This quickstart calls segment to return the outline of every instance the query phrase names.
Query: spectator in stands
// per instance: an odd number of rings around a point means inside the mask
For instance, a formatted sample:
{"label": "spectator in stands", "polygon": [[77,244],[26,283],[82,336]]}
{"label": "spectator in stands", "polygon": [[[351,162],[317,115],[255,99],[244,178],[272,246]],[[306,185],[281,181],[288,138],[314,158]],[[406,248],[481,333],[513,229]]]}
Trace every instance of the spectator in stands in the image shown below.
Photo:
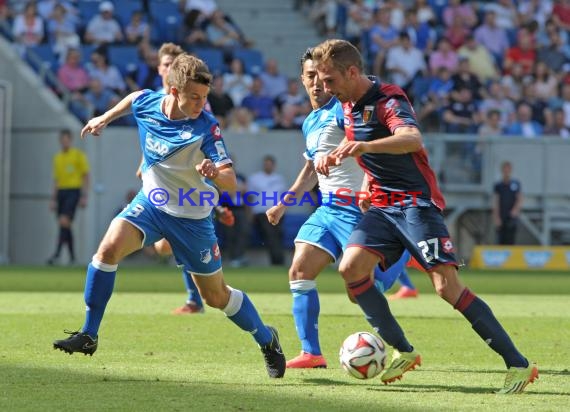
{"label": "spectator in stands", "polygon": [[406,17],[404,30],[406,31],[410,38],[412,45],[420,50],[424,53],[428,53],[432,51],[435,45],[437,38],[437,32],[426,22],[420,22],[418,19],[418,14],[416,9],[411,8],[411,9],[406,10],[405,17]]}
{"label": "spectator in stands", "polygon": [[467,38],[471,33],[471,29],[466,27],[461,17],[456,15],[453,20],[450,26],[445,30],[444,37],[447,38],[452,48],[455,50],[459,49],[465,42]]}
{"label": "spectator in stands", "polygon": [[549,18],[545,23],[544,27],[538,31],[537,36],[537,46],[540,47],[547,46],[552,44],[551,35],[554,33],[558,33],[563,43],[567,43],[568,37],[568,33],[565,31],[559,28],[552,18]]}
{"label": "spectator in stands", "polygon": [[268,95],[273,99],[283,93],[287,91],[288,83],[288,78],[284,75],[279,72],[277,60],[270,58],[265,61],[265,66],[263,71],[259,75],[263,83],[263,94]]}
{"label": "spectator in stands", "polygon": [[227,125],[227,129],[232,132],[238,134],[257,134],[260,132],[260,128],[258,124],[253,121],[254,117],[253,113],[248,109],[244,107],[236,107],[229,113],[229,120]]}
{"label": "spectator in stands", "polygon": [[215,47],[224,48],[229,50],[238,47],[245,47],[245,43],[242,43],[240,35],[233,25],[226,21],[224,14],[221,10],[216,10],[211,15],[205,28],[206,37],[209,44]]}
{"label": "spectator in stands", "polygon": [[559,136],[565,139],[570,139],[570,128],[565,125],[565,116],[563,108],[556,108],[553,112],[552,120],[552,124],[547,126],[544,130],[544,135],[550,135]]}
{"label": "spectator in stands", "polygon": [[263,94],[263,81],[258,77],[254,77],[250,93],[242,101],[241,106],[250,110],[253,114],[253,119],[261,128],[270,129],[274,127],[275,123],[275,108],[273,103],[274,101],[270,96]]}
{"label": "spectator in stands", "polygon": [[471,70],[482,82],[485,82],[495,78],[498,76],[498,71],[496,67],[495,60],[487,49],[479,44],[473,35],[469,34],[466,38],[464,45],[458,50],[458,56],[468,58]]}
{"label": "spectator in stands", "polygon": [[498,80],[493,80],[488,84],[486,96],[482,100],[479,106],[480,115],[484,118],[492,110],[498,111],[500,115],[499,124],[503,129],[505,127],[513,120],[515,112],[515,106],[514,102],[505,96],[503,88]]}
{"label": "spectator in stands", "polygon": [[554,4],[552,12],[552,17],[559,28],[567,32],[570,32],[570,0],[559,0]]}
{"label": "spectator in stands", "polygon": [[87,68],[89,75],[92,79],[98,79],[100,82],[103,88],[109,89],[119,95],[123,95],[126,90],[126,85],[121,73],[116,66],[109,64],[107,56],[103,49],[96,49],[91,55],[91,61],[87,64]]}
{"label": "spectator in stands", "polygon": [[77,33],[76,19],[68,13],[67,9],[61,3],[56,3],[50,15],[47,20],[47,33],[49,41],[54,47],[54,51],[59,55],[62,62],[66,59],[68,48],[76,48],[80,47],[81,42],[78,34]]}
{"label": "spectator in stands", "polygon": [[158,90],[162,88],[162,78],[159,74],[158,69],[159,61],[158,52],[152,48],[143,48],[143,63],[137,65],[135,70],[128,73],[125,80],[130,90],[134,91],[143,89]]}
{"label": "spectator in stands", "polygon": [[392,82],[403,88],[410,96],[409,92],[413,82],[418,77],[427,75],[427,68],[424,56],[422,52],[411,44],[410,38],[407,32],[404,31],[399,34],[399,43],[393,47],[387,52],[386,59],[386,71],[389,75]]}
{"label": "spectator in stands", "polygon": [[79,25],[80,21],[78,9],[74,4],[77,0],[41,0],[36,2],[37,6],[37,11],[40,16],[46,21],[51,18],[57,6],[61,6],[64,7],[66,19],[71,21],[76,28]]}
{"label": "spectator in stands", "polygon": [[559,72],[563,67],[566,62],[570,61],[570,46],[563,39],[558,28],[548,33],[548,42],[537,49],[536,57],[537,61],[546,63],[554,72]]}
{"label": "spectator in stands", "polygon": [[9,7],[8,8],[7,0],[0,0],[0,23],[8,22],[9,19],[11,15],[11,11]]}
{"label": "spectator in stands", "polygon": [[57,75],[58,79],[67,89],[73,93],[81,93],[87,90],[89,83],[89,75],[81,63],[81,52],[77,49],[68,49],[64,64],[58,69]]}
{"label": "spectator in stands", "polygon": [[558,99],[551,101],[550,106],[554,110],[558,109],[562,109],[564,113],[564,125],[570,129],[570,83],[566,82],[562,84],[560,95]]}
{"label": "spectator in stands", "polygon": [[493,56],[497,65],[501,67],[506,52],[510,46],[510,45],[506,29],[498,26],[496,22],[496,12],[492,10],[489,10],[485,12],[484,23],[475,30],[474,35],[476,41],[487,49]]}
{"label": "spectator in stands", "polygon": [[454,88],[452,95],[453,99],[460,100],[455,93],[464,88],[466,88],[470,90],[472,98],[476,101],[480,101],[485,92],[482,89],[482,84],[478,77],[471,71],[469,60],[465,58],[460,58],[460,59],[457,71],[452,77]]}
{"label": "spectator in stands", "polygon": [[530,81],[530,76],[525,76],[523,72],[522,65],[515,63],[511,68],[509,75],[502,76],[500,81],[505,93],[505,96],[515,102],[519,100],[522,96],[523,83]]}
{"label": "spectator in stands", "polygon": [[448,39],[443,36],[438,42],[436,50],[430,54],[429,61],[429,67],[432,75],[436,75],[441,67],[445,67],[450,73],[455,73],[458,68],[459,62],[459,57],[452,47]]}
{"label": "spectator in stands", "polygon": [[122,42],[124,38],[120,24],[114,17],[114,7],[112,2],[108,1],[102,1],[99,6],[99,13],[90,20],[87,26],[84,39],[86,43],[101,45]]}
{"label": "spectator in stands", "polygon": [[518,220],[522,206],[523,199],[520,182],[512,177],[512,164],[508,161],[501,163],[501,172],[502,176],[501,180],[494,185],[493,195],[492,212],[493,219],[497,234],[497,243],[501,245],[511,245],[515,244]]}
{"label": "spectator in stands", "polygon": [[519,103],[517,108],[515,120],[508,125],[506,129],[506,134],[513,136],[522,136],[526,138],[540,138],[543,132],[543,126],[532,118],[532,107],[524,101]]}
{"label": "spectator in stands", "polygon": [[83,103],[83,106],[87,106],[92,114],[86,112],[84,107],[78,107],[75,111],[83,114],[80,118],[84,120],[94,116],[98,116],[102,114],[118,103],[120,101],[120,97],[110,89],[104,88],[101,82],[98,78],[91,79],[88,91],[82,95],[79,103]]}
{"label": "spectator in stands", "polygon": [[323,36],[334,36],[336,32],[337,14],[337,0],[317,0],[313,2],[309,15],[309,18],[319,34]]}
{"label": "spectator in stands", "polygon": [[426,95],[420,98],[421,105],[418,116],[421,123],[425,129],[438,132],[441,124],[442,109],[448,106],[451,91],[453,88],[450,71],[446,67],[442,66],[437,70],[437,76],[431,78],[429,88]]}
{"label": "spectator in stands", "polygon": [[232,99],[225,91],[223,87],[223,79],[220,75],[213,78],[211,90],[208,96],[208,100],[210,104],[212,112],[220,124],[220,126],[223,130],[227,127],[230,114],[234,106]]}
{"label": "spectator in stands", "polygon": [[411,9],[415,11],[417,16],[417,20],[418,20],[420,24],[426,23],[431,26],[435,25],[437,21],[437,17],[435,12],[431,6],[429,0],[415,0]]}
{"label": "spectator in stands", "polygon": [[537,61],[534,68],[533,79],[534,94],[537,99],[547,102],[552,97],[557,95],[559,87],[559,83],[557,78],[545,62]]}
{"label": "spectator in stands", "polygon": [[536,55],[531,34],[527,28],[521,28],[518,33],[516,45],[508,49],[503,64],[503,71],[505,74],[509,74],[513,64],[518,63],[522,66],[524,76],[532,74],[534,63],[536,59]]}
{"label": "spectator in stands", "polygon": [[362,44],[363,37],[368,37],[368,31],[371,27],[374,21],[374,11],[370,4],[364,0],[347,0],[347,17],[344,29],[344,34],[347,40],[361,49],[366,55],[372,50],[369,50],[368,45],[371,40],[367,40]]}
{"label": "spectator in stands", "polygon": [[531,116],[532,120],[538,123],[542,126],[549,124],[552,114],[548,104],[544,101],[537,98],[535,90],[534,84],[530,78],[529,81],[523,84],[522,90],[522,94],[521,98],[517,103],[524,103],[531,108]]}
{"label": "spectator in stands", "polygon": [[472,134],[476,133],[480,122],[479,114],[471,91],[468,87],[461,87],[456,91],[455,96],[447,107],[443,110],[443,119],[444,129],[446,133],[463,133]]}
{"label": "spectator in stands", "polygon": [[144,45],[148,45],[150,42],[150,27],[148,23],[144,21],[144,16],[142,11],[134,11],[131,16],[129,23],[125,26],[125,39],[127,43],[135,45],[143,44]]}
{"label": "spectator in stands", "polygon": [[23,13],[17,15],[14,20],[13,24],[12,33],[13,34],[15,43],[27,47],[40,45],[44,39],[44,20],[37,13],[36,3],[33,0],[25,4]]}
{"label": "spectator in stands", "polygon": [[[284,265],[284,258],[282,238],[282,223],[275,225],[270,224],[265,213],[268,209],[276,204],[280,195],[286,191],[285,180],[283,176],[276,172],[276,161],[274,157],[270,155],[266,155],[263,159],[263,170],[257,172],[251,175],[248,179],[248,190],[259,194],[256,199],[251,200],[251,207],[254,219],[254,225],[259,231],[269,254],[271,265]],[[277,193],[277,199],[274,204],[270,201],[262,201],[262,199],[272,198],[274,193]]]}
{"label": "spectator in stands", "polygon": [[191,19],[193,19],[199,25],[211,18],[215,11],[219,9],[218,3],[214,0],[179,0],[179,6],[182,12],[187,19],[189,15]]}
{"label": "spectator in stands", "polygon": [[390,48],[397,44],[398,40],[398,31],[390,24],[390,9],[383,7],[381,7],[374,12],[374,18],[373,23],[368,33],[369,39],[369,51],[368,49],[369,60],[372,64],[373,74],[378,75],[383,74],[385,56]]}
{"label": "spectator in stands", "polygon": [[552,15],[553,3],[551,0],[518,0],[519,26],[523,26],[534,21],[538,23],[539,27],[543,29],[548,19],[550,19]]}
{"label": "spectator in stands", "polygon": [[467,2],[463,2],[462,0],[449,0],[447,5],[443,11],[443,22],[447,29],[448,28],[460,21],[463,26],[467,29],[473,28],[477,23],[477,17],[473,6]]}
{"label": "spectator in stands", "polygon": [[478,136],[501,136],[503,133],[503,126],[501,126],[501,112],[497,109],[490,109],[486,111],[483,124],[479,127],[478,132]]}
{"label": "spectator in stands", "polygon": [[282,94],[275,99],[275,103],[277,108],[277,116],[275,128],[280,129],[295,129],[300,128],[306,116],[312,109],[309,101],[305,93],[300,90],[298,78],[289,79],[287,92]]}
{"label": "spectator in stands", "polygon": [[397,31],[401,31],[403,29],[405,22],[405,14],[403,6],[399,0],[383,0],[382,7],[388,9],[390,16],[390,25],[396,29]]}
{"label": "spectator in stands", "polygon": [[231,98],[235,106],[239,106],[245,96],[249,94],[253,79],[249,74],[245,73],[243,62],[237,58],[233,58],[230,64],[230,72],[223,74],[224,88]]}
{"label": "spectator in stands", "polygon": [[511,0],[497,0],[499,1],[488,2],[484,7],[485,11],[491,11],[495,12],[496,16],[496,23],[498,27],[508,30],[512,30],[518,27],[518,12],[515,3]]}

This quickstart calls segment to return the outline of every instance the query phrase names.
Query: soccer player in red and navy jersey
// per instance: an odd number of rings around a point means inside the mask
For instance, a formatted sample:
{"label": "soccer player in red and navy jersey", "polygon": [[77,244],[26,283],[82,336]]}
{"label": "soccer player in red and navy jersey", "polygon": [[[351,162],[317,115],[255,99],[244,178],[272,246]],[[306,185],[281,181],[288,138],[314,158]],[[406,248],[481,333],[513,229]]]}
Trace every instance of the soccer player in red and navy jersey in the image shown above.
{"label": "soccer player in red and navy jersey", "polygon": [[319,77],[326,91],[334,95],[343,103],[346,138],[329,155],[321,157],[315,165],[318,172],[328,175],[329,168],[338,165],[347,157],[355,157],[366,174],[362,189],[370,191],[370,198],[362,200],[363,206],[370,206],[353,231],[339,269],[348,287],[352,292],[372,326],[388,344],[394,347],[394,355],[391,363],[381,376],[383,383],[391,383],[422,362],[420,355],[410,344],[391,313],[385,298],[374,286],[368,274],[378,263],[388,268],[406,248],[428,273],[438,295],[463,314],[478,335],[495,351],[502,356],[508,369],[502,393],[519,393],[539,375],[536,365],[530,362],[518,351],[508,335],[485,302],[463,285],[458,276],[458,268],[452,244],[442,213],[445,203],[429,163],[415,115],[407,96],[398,86],[381,82],[378,78],[364,75],[361,55],[355,47],[347,41],[330,39],[313,48],[313,56]]}

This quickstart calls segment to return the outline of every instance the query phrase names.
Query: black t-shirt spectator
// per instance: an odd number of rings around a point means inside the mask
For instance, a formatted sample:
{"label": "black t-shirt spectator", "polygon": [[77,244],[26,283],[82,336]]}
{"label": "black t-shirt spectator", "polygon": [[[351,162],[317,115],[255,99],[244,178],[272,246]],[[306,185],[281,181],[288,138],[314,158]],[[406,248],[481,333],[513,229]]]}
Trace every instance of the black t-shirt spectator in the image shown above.
{"label": "black t-shirt spectator", "polygon": [[521,186],[519,180],[512,179],[508,182],[501,181],[495,184],[494,189],[494,193],[498,194],[499,202],[499,215],[502,220],[508,219],[511,215],[511,211],[515,205],[518,193],[521,191]]}

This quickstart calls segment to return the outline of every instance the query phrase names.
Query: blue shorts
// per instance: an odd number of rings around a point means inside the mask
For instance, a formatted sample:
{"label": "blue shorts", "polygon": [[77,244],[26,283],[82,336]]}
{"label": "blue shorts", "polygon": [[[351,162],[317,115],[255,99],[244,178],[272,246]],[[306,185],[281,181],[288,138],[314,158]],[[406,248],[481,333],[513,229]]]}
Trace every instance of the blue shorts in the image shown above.
{"label": "blue shorts", "polygon": [[308,219],[300,229],[294,241],[313,245],[329,253],[335,262],[339,258],[346,246],[353,229],[362,217],[362,213],[357,207],[351,206],[325,205],[321,205]]}
{"label": "blue shorts", "polygon": [[430,204],[421,205],[402,208],[394,207],[371,207],[364,215],[353,231],[348,242],[348,247],[358,247],[366,249],[380,257],[382,267],[387,268],[398,261],[405,249],[428,271],[439,264],[449,264],[457,266],[454,248],[440,210]]}
{"label": "blue shorts", "polygon": [[198,275],[210,275],[219,271],[222,266],[221,254],[218,245],[211,216],[201,219],[195,219],[175,217],[161,211],[154,206],[141,191],[122,212],[118,214],[116,218],[127,220],[143,233],[143,246],[149,246],[164,237],[170,243],[177,265],[186,271]]}

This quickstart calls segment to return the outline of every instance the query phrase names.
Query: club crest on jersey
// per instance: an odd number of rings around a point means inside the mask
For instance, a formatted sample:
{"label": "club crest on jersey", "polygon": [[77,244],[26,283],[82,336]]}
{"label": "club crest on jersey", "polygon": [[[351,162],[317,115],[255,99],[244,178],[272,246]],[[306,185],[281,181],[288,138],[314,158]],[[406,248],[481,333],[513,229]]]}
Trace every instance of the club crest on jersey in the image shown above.
{"label": "club crest on jersey", "polygon": [[205,264],[207,264],[211,262],[212,258],[211,250],[209,249],[205,249],[201,251],[200,252],[200,261]]}
{"label": "club crest on jersey", "polygon": [[218,140],[222,138],[221,130],[219,126],[219,125],[216,124],[212,126],[211,131],[212,134],[215,140]]}
{"label": "club crest on jersey", "polygon": [[193,129],[192,127],[188,125],[184,125],[180,131],[179,134],[181,138],[181,139],[186,140],[190,139],[192,137],[192,133]]}
{"label": "club crest on jersey", "polygon": [[440,238],[440,241],[443,249],[446,253],[450,253],[454,252],[454,246],[450,238]]}
{"label": "club crest on jersey", "polygon": [[368,123],[371,120],[374,109],[374,106],[372,105],[368,105],[364,106],[364,109],[362,117],[364,123]]}

